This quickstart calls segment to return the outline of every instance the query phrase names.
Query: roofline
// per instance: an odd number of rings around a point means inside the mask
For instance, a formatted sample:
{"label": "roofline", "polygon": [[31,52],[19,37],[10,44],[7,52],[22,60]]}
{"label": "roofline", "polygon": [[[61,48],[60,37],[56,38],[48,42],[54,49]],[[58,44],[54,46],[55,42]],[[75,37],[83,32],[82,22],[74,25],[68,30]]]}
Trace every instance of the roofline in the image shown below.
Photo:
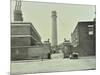
{"label": "roofline", "polygon": [[80,21],[76,24],[80,23],[84,23],[93,22],[95,21]]}
{"label": "roofline", "polygon": [[[32,28],[37,34],[40,38],[41,40],[41,36],[40,35],[35,28],[31,22],[25,22],[19,21],[17,22],[11,22],[11,24],[26,24],[30,24],[30,25]],[[21,26],[26,26],[24,25],[18,25]],[[11,25],[13,26],[15,25]]]}
{"label": "roofline", "polygon": [[72,33],[72,35],[75,30],[79,25],[79,23],[84,23],[93,22],[95,21],[79,21],[74,29]]}

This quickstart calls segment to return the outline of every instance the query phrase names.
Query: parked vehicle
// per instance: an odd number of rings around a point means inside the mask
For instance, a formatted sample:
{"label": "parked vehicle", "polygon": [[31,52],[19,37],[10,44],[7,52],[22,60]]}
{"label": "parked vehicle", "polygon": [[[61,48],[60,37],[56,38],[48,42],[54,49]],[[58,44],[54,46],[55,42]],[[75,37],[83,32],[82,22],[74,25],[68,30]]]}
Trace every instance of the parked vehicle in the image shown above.
{"label": "parked vehicle", "polygon": [[78,59],[79,54],[74,52],[68,57],[71,59]]}

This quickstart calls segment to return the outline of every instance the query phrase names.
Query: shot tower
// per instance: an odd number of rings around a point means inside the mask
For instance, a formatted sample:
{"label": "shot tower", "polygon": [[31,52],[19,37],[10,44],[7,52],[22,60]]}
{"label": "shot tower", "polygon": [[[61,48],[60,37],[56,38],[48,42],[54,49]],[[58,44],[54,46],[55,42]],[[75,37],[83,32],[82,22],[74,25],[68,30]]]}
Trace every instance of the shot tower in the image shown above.
{"label": "shot tower", "polygon": [[53,46],[56,50],[57,44],[57,18],[56,11],[52,11],[52,48]]}

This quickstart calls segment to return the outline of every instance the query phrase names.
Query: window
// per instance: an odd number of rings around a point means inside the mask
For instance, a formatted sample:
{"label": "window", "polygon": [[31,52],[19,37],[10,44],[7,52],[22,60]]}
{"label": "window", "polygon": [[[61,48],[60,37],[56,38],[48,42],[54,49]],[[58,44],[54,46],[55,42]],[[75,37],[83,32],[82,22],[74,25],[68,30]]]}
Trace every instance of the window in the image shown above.
{"label": "window", "polygon": [[88,25],[88,27],[92,27],[93,29],[94,25]]}
{"label": "window", "polygon": [[93,31],[89,31],[89,35],[93,35]]}
{"label": "window", "polygon": [[89,35],[93,35],[94,33],[93,34],[94,30],[93,27],[94,29],[94,25],[88,25],[88,33]]}
{"label": "window", "polygon": [[19,54],[19,50],[17,48],[16,53],[17,56]]}

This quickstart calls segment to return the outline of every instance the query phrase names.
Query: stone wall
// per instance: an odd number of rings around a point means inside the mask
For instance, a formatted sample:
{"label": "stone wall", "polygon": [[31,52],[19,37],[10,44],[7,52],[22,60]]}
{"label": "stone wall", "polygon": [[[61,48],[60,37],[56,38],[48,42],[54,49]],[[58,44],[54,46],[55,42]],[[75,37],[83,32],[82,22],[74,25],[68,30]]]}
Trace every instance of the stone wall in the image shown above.
{"label": "stone wall", "polygon": [[46,48],[42,46],[43,47],[39,46],[41,47],[35,47],[37,46],[28,48],[28,51],[29,59],[43,59],[41,58],[45,59],[48,58],[48,53],[50,53],[50,52],[49,48]]}
{"label": "stone wall", "polygon": [[23,60],[28,59],[28,48],[26,48],[20,47],[22,48],[17,47],[15,48],[11,48],[11,53],[12,51],[11,56],[11,60]]}

